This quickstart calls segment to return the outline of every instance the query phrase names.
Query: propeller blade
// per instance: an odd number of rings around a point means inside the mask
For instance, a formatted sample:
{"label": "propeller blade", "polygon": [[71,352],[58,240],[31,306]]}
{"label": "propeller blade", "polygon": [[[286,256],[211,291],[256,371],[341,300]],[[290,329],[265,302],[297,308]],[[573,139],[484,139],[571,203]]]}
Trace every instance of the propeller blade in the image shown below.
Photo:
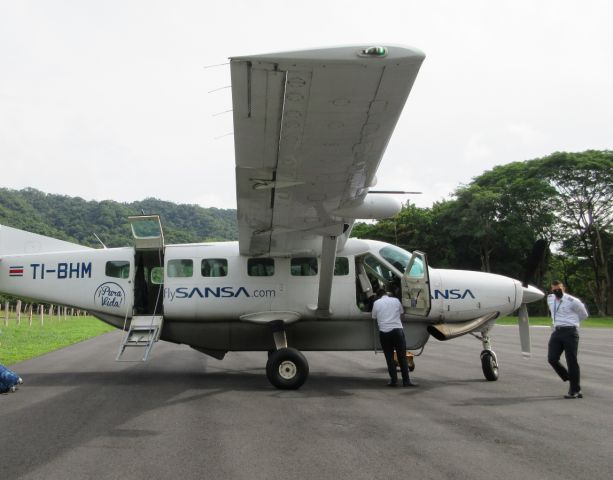
{"label": "propeller blade", "polygon": [[522,303],[519,309],[518,321],[519,329],[520,340],[522,355],[525,357],[531,357],[531,347],[529,327],[529,321],[527,307],[526,303]]}

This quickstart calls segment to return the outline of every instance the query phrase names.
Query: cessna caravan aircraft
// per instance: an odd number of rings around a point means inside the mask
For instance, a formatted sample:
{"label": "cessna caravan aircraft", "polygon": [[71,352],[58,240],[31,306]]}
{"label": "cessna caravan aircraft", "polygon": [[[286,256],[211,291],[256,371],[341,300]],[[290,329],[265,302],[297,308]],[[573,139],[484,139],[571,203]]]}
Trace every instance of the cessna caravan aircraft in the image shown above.
{"label": "cessna caravan aircraft", "polygon": [[127,332],[116,359],[145,361],[157,339],[184,344],[220,360],[230,351],[268,351],[266,373],[270,383],[281,389],[297,389],[307,380],[309,365],[301,350],[380,350],[377,329],[369,311],[374,293],[381,287],[400,298],[405,310],[403,322],[409,350],[422,349],[431,336],[443,341],[470,333],[482,341],[481,363],[487,380],[498,379],[498,363],[490,344],[489,332],[496,318],[519,310],[523,352],[529,352],[526,304],[542,298],[542,291],[513,279],[488,273],[431,268],[424,253],[410,252],[386,243],[349,238],[355,219],[379,219],[395,215],[402,205],[393,197],[368,191],[376,184],[376,171],[425,55],[416,49],[393,46],[354,46],[231,58],[231,65],[239,242],[166,245],[158,215],[130,216],[134,247],[93,249],[0,225],[0,292],[85,309],[98,318]]}

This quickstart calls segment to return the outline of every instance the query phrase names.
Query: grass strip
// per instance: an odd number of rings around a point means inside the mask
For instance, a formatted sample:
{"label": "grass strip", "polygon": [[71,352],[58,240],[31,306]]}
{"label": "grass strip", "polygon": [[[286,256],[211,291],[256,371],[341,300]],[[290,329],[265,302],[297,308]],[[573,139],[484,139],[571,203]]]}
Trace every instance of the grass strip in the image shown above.
{"label": "grass strip", "polygon": [[[613,317],[589,317],[581,323],[581,326],[587,328],[613,328]],[[529,322],[531,326],[551,326],[552,322],[550,317],[533,317],[529,317]],[[507,316],[496,320],[496,324],[507,325],[517,325],[518,321],[517,316]]]}
{"label": "grass strip", "polygon": [[14,314],[9,318],[8,327],[4,323],[4,314],[0,319],[0,364],[9,365],[45,354],[50,352],[114,330],[115,328],[102,322],[94,317],[88,316],[63,317],[59,319],[55,317],[45,317],[43,326],[38,318],[33,319],[32,325],[28,325],[28,319],[22,315],[21,322],[18,326]]}

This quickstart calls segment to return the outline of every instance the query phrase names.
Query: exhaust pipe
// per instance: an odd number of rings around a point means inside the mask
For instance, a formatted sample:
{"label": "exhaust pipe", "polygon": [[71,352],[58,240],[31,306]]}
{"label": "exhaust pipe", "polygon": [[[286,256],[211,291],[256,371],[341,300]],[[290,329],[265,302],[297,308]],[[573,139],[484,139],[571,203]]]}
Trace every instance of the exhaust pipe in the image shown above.
{"label": "exhaust pipe", "polygon": [[475,319],[456,323],[445,323],[427,326],[427,330],[435,339],[442,341],[453,339],[471,332],[475,330],[498,317],[499,312],[494,312]]}

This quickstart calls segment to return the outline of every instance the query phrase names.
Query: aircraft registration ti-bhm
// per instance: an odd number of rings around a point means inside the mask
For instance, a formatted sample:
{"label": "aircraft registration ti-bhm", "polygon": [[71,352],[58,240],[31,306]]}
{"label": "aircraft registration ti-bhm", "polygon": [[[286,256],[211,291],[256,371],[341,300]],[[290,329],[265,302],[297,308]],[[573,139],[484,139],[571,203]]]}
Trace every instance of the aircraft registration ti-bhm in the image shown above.
{"label": "aircraft registration ti-bhm", "polygon": [[403,324],[409,350],[422,349],[431,336],[443,341],[470,333],[482,341],[481,364],[487,380],[498,379],[498,362],[490,344],[490,331],[496,319],[520,309],[520,330],[523,352],[530,353],[526,304],[543,298],[543,292],[511,278],[488,273],[431,268],[425,254],[377,241],[349,238],[355,219],[380,219],[395,215],[402,207],[396,197],[368,191],[376,184],[376,172],[425,55],[415,48],[353,46],[231,58],[231,67],[239,241],[175,245],[165,245],[160,218],[154,214],[130,217],[134,247],[94,249],[0,225],[0,292],[80,308],[126,332],[117,360],[146,360],[158,339],[184,344],[220,360],[230,351],[268,351],[266,371],[269,382],[281,389],[297,389],[308,379],[309,365],[302,351],[332,350],[341,351],[380,349],[377,329],[369,311],[374,293],[382,287],[400,298],[405,312]]}

